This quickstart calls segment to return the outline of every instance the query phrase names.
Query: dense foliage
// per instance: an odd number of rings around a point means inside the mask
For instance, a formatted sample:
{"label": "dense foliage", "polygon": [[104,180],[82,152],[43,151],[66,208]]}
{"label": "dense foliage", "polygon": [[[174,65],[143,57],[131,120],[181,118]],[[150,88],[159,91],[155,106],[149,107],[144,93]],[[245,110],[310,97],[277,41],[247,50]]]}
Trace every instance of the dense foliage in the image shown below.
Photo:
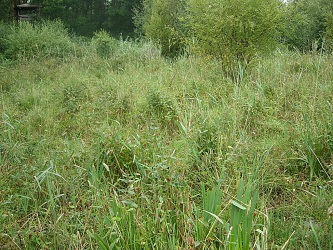
{"label": "dense foliage", "polygon": [[19,59],[23,58],[26,59],[52,57],[57,57],[64,58],[71,54],[75,51],[75,45],[68,34],[68,33],[61,22],[43,22],[33,25],[28,22],[23,22],[16,26],[7,27],[7,32],[3,32],[2,43],[0,42],[0,47],[2,45],[3,57],[10,59]]}
{"label": "dense foliage", "polygon": [[[54,20],[59,19],[72,31],[80,35],[88,36],[92,36],[94,32],[103,29],[107,31],[115,36],[119,37],[121,34],[125,36],[129,35],[133,35],[134,28],[133,19],[133,9],[139,7],[141,0],[87,0],[83,1],[73,0],[31,0],[29,3],[42,6],[41,15],[42,19],[47,19]],[[0,4],[0,20],[7,21],[13,20],[14,16],[14,12],[13,10],[15,1],[17,4],[26,2],[28,1],[10,0],[2,0]]]}
{"label": "dense foliage", "polygon": [[11,0],[3,0],[1,1],[0,2],[0,21],[2,21],[9,22],[13,20],[13,14],[14,16],[13,10],[14,6],[13,5],[13,1]]}
{"label": "dense foliage", "polygon": [[143,0],[143,6],[141,12],[138,12],[135,18],[137,21],[138,28],[148,37],[156,42],[160,43],[163,55],[170,56],[177,56],[181,51],[184,44],[184,25],[181,21],[181,19],[185,14],[185,10],[186,0],[171,0],[167,1],[159,0]]}
{"label": "dense foliage", "polygon": [[205,53],[221,59],[223,68],[226,73],[234,78],[239,66],[246,66],[258,53],[270,51],[275,48],[278,35],[277,28],[280,22],[279,1],[273,0],[222,0],[190,0],[189,7],[188,24],[190,28],[191,34],[195,41],[191,44],[197,51]]}
{"label": "dense foliage", "polygon": [[[91,0],[87,1],[69,0],[31,0],[30,3],[42,5],[41,18],[53,20],[60,19],[68,30],[79,35],[92,36],[96,31],[104,30],[117,38],[122,35],[123,37],[139,35],[147,37],[160,44],[163,55],[174,57],[185,51],[194,51],[193,48],[200,48],[201,52],[211,54],[222,59],[226,72],[231,61],[251,61],[256,54],[268,48],[272,49],[275,42],[279,42],[286,45],[291,49],[297,49],[303,52],[318,50],[328,52],[332,51],[333,2],[329,0],[295,0],[286,2],[278,0],[263,1],[259,0],[233,1],[225,0],[221,1],[209,0],[200,1],[194,0],[183,0],[179,1],[171,0]],[[6,22],[14,19],[13,5],[14,1],[2,0],[0,11],[0,20]],[[15,1],[20,4],[26,1]]]}
{"label": "dense foliage", "polygon": [[283,22],[284,26],[285,26],[282,32],[282,41],[292,49],[297,49],[304,52],[315,50],[326,50],[331,47],[332,27],[333,1],[329,0],[297,0],[290,3],[284,8],[285,14],[285,18]]}

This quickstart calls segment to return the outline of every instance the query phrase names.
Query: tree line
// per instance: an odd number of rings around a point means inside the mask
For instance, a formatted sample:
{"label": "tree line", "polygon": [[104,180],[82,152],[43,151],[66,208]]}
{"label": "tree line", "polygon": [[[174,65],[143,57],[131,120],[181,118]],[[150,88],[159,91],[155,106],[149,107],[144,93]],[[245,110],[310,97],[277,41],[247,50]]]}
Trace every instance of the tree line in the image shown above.
{"label": "tree line", "polygon": [[0,7],[0,20],[7,22],[14,20],[14,5],[19,4],[28,3],[41,6],[40,18],[50,20],[61,20],[69,30],[83,36],[92,36],[94,32],[104,29],[114,36],[118,36],[122,34],[126,36],[132,36],[134,33],[134,28],[133,18],[134,14],[133,10],[140,7],[141,0],[70,0],[32,0],[28,1],[12,0],[1,0]]}
{"label": "tree line", "polygon": [[[333,49],[333,0],[291,0],[287,2],[280,0],[87,0],[83,1],[73,0],[31,0],[30,3],[42,6],[40,18],[50,20],[60,20],[72,32],[82,36],[93,36],[95,32],[102,30],[115,37],[123,36],[128,37],[146,37],[156,42],[160,45],[163,55],[172,57],[184,53],[197,53],[215,57],[221,60],[227,74],[235,67],[247,65],[256,55],[270,51],[279,44],[302,52],[319,51],[326,53],[331,53]],[[13,7],[20,0],[2,0],[0,8],[0,19],[4,22],[9,22],[13,20]]]}
{"label": "tree line", "polygon": [[[279,41],[291,47],[304,51],[311,49],[315,42],[319,46],[326,46],[332,39],[333,27],[333,0],[289,0],[287,4],[280,0],[147,0],[87,0],[83,1],[75,0],[29,0],[30,4],[42,5],[41,18],[52,20],[59,19],[72,31],[79,35],[88,36],[99,30],[104,30],[115,36],[122,35],[126,36],[145,35],[160,42],[163,48],[168,47],[170,53],[174,53],[184,37],[190,35],[184,31],[191,29],[192,34],[209,28],[217,33],[231,33],[234,26],[236,32],[231,35],[235,36],[242,35],[259,37],[265,28],[271,38],[275,30],[279,32],[278,36]],[[14,16],[13,5],[28,2],[17,0],[2,0],[0,8],[0,20],[6,22],[12,21]],[[246,34],[235,34],[243,29]],[[239,46],[244,46],[244,41],[239,41]],[[221,36],[221,34],[210,34],[214,36]],[[268,31],[268,26],[272,26]]]}

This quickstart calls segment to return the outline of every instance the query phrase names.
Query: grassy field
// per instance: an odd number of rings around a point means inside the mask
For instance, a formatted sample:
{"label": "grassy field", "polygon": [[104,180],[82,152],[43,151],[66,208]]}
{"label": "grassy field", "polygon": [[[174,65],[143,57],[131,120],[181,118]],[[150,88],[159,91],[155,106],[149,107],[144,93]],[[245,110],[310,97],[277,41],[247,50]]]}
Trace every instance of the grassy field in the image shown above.
{"label": "grassy field", "polygon": [[266,58],[261,58],[246,72],[239,68],[240,81],[236,83],[222,75],[220,64],[213,60],[191,56],[168,60],[161,57],[158,49],[150,43],[119,41],[109,56],[98,56],[91,44],[76,48],[80,53],[69,56],[48,56],[26,59],[22,56],[16,60],[2,60],[0,67],[1,108],[0,137],[0,249],[250,249],[333,249],[333,220],[326,213],[333,202],[333,57],[326,55],[303,55],[295,52],[279,51]]}

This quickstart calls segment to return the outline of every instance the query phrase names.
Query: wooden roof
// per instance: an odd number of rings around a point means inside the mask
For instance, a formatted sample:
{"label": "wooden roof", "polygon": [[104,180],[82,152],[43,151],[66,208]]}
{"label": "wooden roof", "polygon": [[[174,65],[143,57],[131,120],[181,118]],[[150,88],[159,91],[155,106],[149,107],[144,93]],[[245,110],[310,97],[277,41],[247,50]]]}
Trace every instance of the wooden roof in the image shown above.
{"label": "wooden roof", "polygon": [[37,5],[33,5],[29,3],[25,3],[25,4],[16,5],[14,9],[17,10],[34,10],[39,8],[42,6]]}

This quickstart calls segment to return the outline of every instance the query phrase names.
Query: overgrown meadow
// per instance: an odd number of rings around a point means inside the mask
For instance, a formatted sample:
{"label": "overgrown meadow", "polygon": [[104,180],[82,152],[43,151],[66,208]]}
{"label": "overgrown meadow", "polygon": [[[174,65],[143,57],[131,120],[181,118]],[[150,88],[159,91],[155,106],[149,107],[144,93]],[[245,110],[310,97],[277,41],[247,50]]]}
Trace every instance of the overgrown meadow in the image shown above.
{"label": "overgrown meadow", "polygon": [[99,31],[91,41],[70,37],[58,22],[37,27],[22,25],[15,28],[5,27],[0,30],[7,37],[0,40],[1,55],[0,74],[1,105],[0,136],[0,249],[284,249],[333,249],[333,221],[327,212],[333,201],[333,59],[331,55],[292,53],[282,48],[265,57],[258,57],[246,70],[239,66],[237,82],[223,76],[220,62],[203,56],[188,55],[173,59],[162,58],[159,47],[148,41],[116,40]]}

